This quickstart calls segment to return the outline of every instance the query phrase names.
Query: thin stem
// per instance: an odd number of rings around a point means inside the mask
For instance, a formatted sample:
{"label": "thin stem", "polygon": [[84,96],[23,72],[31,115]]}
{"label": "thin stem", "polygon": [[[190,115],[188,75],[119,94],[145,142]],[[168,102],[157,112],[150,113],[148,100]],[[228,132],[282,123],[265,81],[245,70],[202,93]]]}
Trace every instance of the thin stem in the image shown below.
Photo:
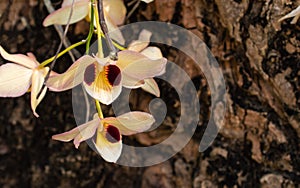
{"label": "thin stem", "polygon": [[44,67],[56,59],[60,57],[71,50],[77,47],[78,46],[79,46],[86,43],[86,40],[82,40],[82,41],[76,43],[70,46],[61,52],[54,56],[42,62],[39,66],[40,67]]}
{"label": "thin stem", "polygon": [[[65,48],[66,48],[71,45],[70,41],[69,41],[68,37],[65,37],[65,40],[63,40],[63,35],[64,31],[62,26],[60,25],[58,25],[54,24],[54,26],[60,38],[63,42]],[[74,50],[68,52],[70,57],[72,59],[73,63],[77,57],[78,59],[81,55],[76,49],[72,49]],[[55,11],[54,7],[52,5],[50,0],[44,0],[44,4],[49,13],[51,13]]]}
{"label": "thin stem", "polygon": [[94,9],[92,4],[95,2],[92,0],[91,7],[90,6],[91,12],[91,19],[90,24],[89,33],[86,40],[87,40],[86,47],[86,54],[89,54],[90,43],[93,35],[94,27]]}
{"label": "thin stem", "polygon": [[103,58],[104,56],[102,46],[102,42],[101,33],[99,20],[99,16],[98,12],[99,14],[98,6],[95,5],[98,4],[97,0],[96,0],[94,5],[95,13],[94,11],[95,15],[96,23],[97,31],[97,35],[98,41],[97,39],[98,45],[98,56],[99,58]]}
{"label": "thin stem", "polygon": [[127,21],[135,11],[139,6],[139,5],[141,1],[139,0],[137,0],[136,4],[134,6],[128,14],[126,18]]}
{"label": "thin stem", "polygon": [[[113,45],[120,50],[122,51],[127,49],[126,48],[122,46],[116,42],[115,42],[112,40]],[[101,37],[105,38],[104,34],[101,32]],[[97,30],[95,33],[97,34]]]}
{"label": "thin stem", "polygon": [[103,119],[104,118],[100,103],[99,101],[95,99],[95,103],[98,115],[100,119]]}
{"label": "thin stem", "polygon": [[45,77],[45,83],[48,80],[50,73],[52,70],[55,64],[59,53],[62,47],[63,43],[64,39],[65,40],[69,27],[71,19],[73,13],[74,5],[75,0],[72,0],[72,5],[71,3],[72,8],[71,8],[67,23],[64,33],[63,38],[62,38],[58,48],[56,52],[56,56],[55,54],[54,59],[52,62],[49,67],[50,67],[50,68],[46,76]]}
{"label": "thin stem", "polygon": [[99,0],[99,2],[97,3],[99,14],[101,29],[103,31],[106,41],[107,44],[110,50],[110,59],[114,60],[114,61],[118,60],[117,51],[109,35],[107,26],[105,21],[103,5],[103,0]]}

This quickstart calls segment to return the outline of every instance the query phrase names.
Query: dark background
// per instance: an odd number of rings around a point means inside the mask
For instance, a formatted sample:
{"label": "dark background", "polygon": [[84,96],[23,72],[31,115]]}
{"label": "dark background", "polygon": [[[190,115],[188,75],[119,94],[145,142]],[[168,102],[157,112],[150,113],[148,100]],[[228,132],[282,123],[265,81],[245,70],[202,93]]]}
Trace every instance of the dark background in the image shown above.
{"label": "dark background", "polygon": [[[48,92],[37,110],[41,117],[35,119],[30,108],[30,94],[17,98],[1,98],[0,133],[0,187],[183,187],[298,187],[300,183],[300,152],[299,148],[300,124],[299,110],[300,98],[299,86],[300,82],[300,32],[299,23],[291,25],[288,20],[278,23],[278,19],[299,5],[300,1],[282,0],[251,1],[237,0],[157,0],[149,4],[142,3],[126,21],[126,23],[149,20],[156,20],[173,23],[185,27],[201,38],[208,46],[222,67],[227,87],[227,107],[225,124],[211,147],[202,153],[198,152],[199,143],[210,113],[210,91],[202,73],[193,69],[193,61],[178,51],[164,46],[160,46],[165,57],[181,66],[192,78],[198,91],[201,105],[200,121],[195,134],[187,146],[172,158],[162,164],[143,168],[132,168],[106,162],[83,143],[77,151],[72,143],[63,143],[51,140],[52,135],[68,130],[76,126],[72,110],[72,91],[57,93]],[[48,14],[41,0],[0,0],[0,43],[9,53],[20,53],[33,52],[40,62],[54,55],[60,42],[58,35],[53,27],[43,28],[41,23]],[[145,146],[159,143],[172,133],[180,116],[180,110],[176,93],[168,84],[158,80],[161,89],[162,99],[168,104],[168,114],[161,128],[151,132],[123,138],[126,143]],[[148,103],[154,97],[140,90],[132,92],[131,105],[133,110],[147,110]],[[74,43],[84,38],[88,32],[88,22],[81,21],[71,26],[67,37]],[[62,72],[72,63],[66,54],[58,61],[55,71]],[[103,109],[106,116],[113,115],[109,106]],[[135,5],[126,0],[125,3],[130,11]],[[53,5],[58,9],[60,0],[54,0]],[[0,64],[6,63],[0,57]],[[80,47],[79,52],[85,52]]]}

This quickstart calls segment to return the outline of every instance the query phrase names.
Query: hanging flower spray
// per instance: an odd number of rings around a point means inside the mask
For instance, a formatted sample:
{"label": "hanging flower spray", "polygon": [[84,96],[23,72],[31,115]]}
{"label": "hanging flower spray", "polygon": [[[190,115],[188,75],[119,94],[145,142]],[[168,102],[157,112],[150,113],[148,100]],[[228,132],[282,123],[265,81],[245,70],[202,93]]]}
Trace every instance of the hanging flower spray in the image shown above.
{"label": "hanging flower spray", "polygon": [[[64,35],[56,54],[52,58],[39,62],[31,52],[26,55],[20,54],[11,54],[7,52],[0,45],[0,54],[8,62],[0,67],[0,97],[18,97],[30,91],[31,103],[31,108],[35,116],[40,117],[36,110],[37,106],[41,103],[48,90],[51,92],[59,92],[71,89],[78,85],[82,84],[84,88],[89,95],[95,101],[97,113],[94,115],[93,119],[67,132],[55,135],[51,138],[55,140],[66,142],[73,140],[75,147],[78,148],[81,142],[90,139],[92,140],[98,153],[108,162],[116,162],[121,155],[122,147],[122,135],[130,135],[146,131],[155,121],[151,114],[144,112],[135,111],[126,113],[116,117],[105,117],[102,112],[101,105],[108,105],[117,99],[121,92],[123,87],[132,89],[141,88],[156,96],[160,96],[160,91],[153,77],[158,76],[164,73],[167,61],[162,55],[159,49],[155,47],[148,47],[148,43],[144,43],[137,41],[132,42],[127,49],[119,45],[124,43],[124,38],[118,26],[123,24],[126,14],[126,8],[122,0],[64,0],[60,8],[46,17],[43,23],[44,26],[57,25],[66,25]],[[66,36],[69,25],[77,22],[85,18],[89,21],[90,25],[89,33],[86,39],[71,45],[61,51],[63,41]],[[52,71],[58,58],[80,45],[86,45],[86,54],[77,59],[64,73],[59,74]],[[96,54],[89,55],[91,41],[93,35],[96,35],[98,40],[98,50]],[[101,41],[104,38],[110,51],[109,55],[105,58]],[[145,30],[140,34],[140,38],[149,39],[151,34]],[[114,31],[112,35],[108,33]],[[143,1],[147,3],[152,1]]]}

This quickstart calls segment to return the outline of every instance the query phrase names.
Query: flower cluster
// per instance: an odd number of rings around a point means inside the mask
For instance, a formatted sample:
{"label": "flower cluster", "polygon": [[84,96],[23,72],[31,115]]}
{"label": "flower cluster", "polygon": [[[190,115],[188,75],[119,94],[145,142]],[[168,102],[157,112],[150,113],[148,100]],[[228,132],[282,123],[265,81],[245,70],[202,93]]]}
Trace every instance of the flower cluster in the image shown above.
{"label": "flower cluster", "polygon": [[[108,105],[112,103],[120,94],[123,87],[134,89],[141,88],[154,95],[159,96],[160,92],[157,84],[153,78],[162,74],[164,74],[167,61],[162,55],[161,51],[155,47],[148,47],[149,43],[140,41],[149,41],[151,33],[145,30],[141,32],[138,40],[131,43],[127,49],[123,49],[117,53],[117,59],[101,56],[103,53],[101,48],[98,49],[97,55],[84,55],[78,59],[63,73],[59,74],[51,70],[47,65],[57,58],[73,48],[72,46],[63,51],[59,56],[57,54],[51,59],[39,63],[31,52],[26,55],[20,54],[9,54],[0,45],[0,53],[3,58],[9,62],[0,66],[0,97],[19,97],[27,92],[31,92],[31,107],[34,115],[39,118],[36,109],[46,94],[47,90],[54,92],[59,92],[71,89],[82,83],[86,91],[96,102]],[[99,154],[107,161],[112,162],[116,162],[121,155],[122,147],[122,135],[130,135],[145,131],[150,128],[155,121],[152,115],[148,113],[135,111],[126,113],[117,117],[104,117],[101,110],[101,106],[99,105],[93,119],[67,132],[55,135],[52,138],[56,140],[67,142],[73,140],[76,148],[78,148],[80,143],[91,138]],[[96,4],[102,2],[99,0],[64,0],[60,8],[46,17],[43,23],[44,26],[49,26],[55,24],[63,25],[72,24],[82,19],[93,20],[92,26],[98,31],[97,38],[100,40],[99,32],[101,28],[99,22],[99,13]],[[123,0],[103,0],[103,11],[106,23],[109,31],[117,30],[117,26],[123,24],[126,14],[126,9]],[[124,44],[124,39],[121,32],[119,31],[110,37],[120,44]],[[73,11],[72,17],[68,18],[71,11]],[[94,34],[93,29],[89,34]],[[147,3],[152,1],[143,0]]]}

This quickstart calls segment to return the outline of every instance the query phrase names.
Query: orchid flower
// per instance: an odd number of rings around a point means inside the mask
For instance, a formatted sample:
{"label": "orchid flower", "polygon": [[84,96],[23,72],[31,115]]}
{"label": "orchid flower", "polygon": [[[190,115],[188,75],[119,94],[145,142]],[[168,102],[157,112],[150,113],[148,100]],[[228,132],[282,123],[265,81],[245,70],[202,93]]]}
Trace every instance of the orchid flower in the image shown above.
{"label": "orchid flower", "polygon": [[[143,29],[145,30],[142,30],[139,36],[138,40],[131,42],[128,47],[128,50],[139,52],[149,58],[154,60],[163,58],[163,56],[160,49],[156,47],[152,46],[148,46],[152,34],[150,31]],[[153,78],[149,78],[144,80],[144,84],[140,87],[144,90],[158,97],[160,96],[160,91],[158,86],[156,82]],[[164,69],[162,73],[166,72],[165,71],[165,69]]]}
{"label": "orchid flower", "polygon": [[[124,21],[126,14],[126,8],[124,4],[123,0],[103,0],[104,14],[105,19],[109,32],[111,32],[110,37],[122,44],[124,44],[124,39],[121,32],[118,29],[117,25],[121,25]],[[65,25],[68,23],[69,17],[72,7],[72,0],[64,0],[62,4],[61,8],[55,11],[46,17],[43,23],[45,27],[55,24],[61,25]],[[70,20],[70,24],[76,23],[86,17],[90,17],[90,0],[74,0],[73,8],[73,12],[72,16]]]}
{"label": "orchid flower", "polygon": [[144,112],[129,112],[117,117],[108,117],[101,120],[95,113],[94,119],[71,130],[70,131],[52,136],[52,139],[65,142],[71,141],[73,139],[74,146],[78,149],[80,143],[91,138],[96,134],[96,141],[95,145],[97,150],[104,159],[109,162],[116,162],[121,155],[122,147],[122,135],[130,135],[142,132],[148,130],[155,121],[152,115]]}
{"label": "orchid flower", "polygon": [[300,6],[297,7],[297,8],[293,10],[288,14],[279,19],[279,22],[284,20],[288,18],[294,17],[291,22],[291,24],[296,24],[296,23],[300,16]]}
{"label": "orchid flower", "polygon": [[[27,56],[22,54],[8,54],[0,45],[0,53],[3,58],[14,63],[7,63],[1,66],[0,67],[0,97],[18,97],[24,94],[28,91],[31,85],[31,107],[33,112],[36,117],[40,116],[36,113],[36,109],[38,105],[44,97],[46,93],[47,89],[46,87],[41,91],[44,83],[45,77],[49,71],[49,67],[39,67],[39,64],[35,57],[32,53],[28,53]],[[54,72],[50,73],[53,74]]]}
{"label": "orchid flower", "polygon": [[126,50],[118,52],[118,61],[112,61],[108,58],[98,58],[87,55],[83,56],[75,62],[71,66],[65,73],[50,76],[46,84],[51,91],[63,91],[75,87],[82,82],[89,95],[98,100],[104,104],[110,104],[120,95],[123,86],[127,88],[136,88],[140,87],[144,84],[144,80],[162,74],[166,67],[167,59],[163,58],[153,60],[137,52]]}

